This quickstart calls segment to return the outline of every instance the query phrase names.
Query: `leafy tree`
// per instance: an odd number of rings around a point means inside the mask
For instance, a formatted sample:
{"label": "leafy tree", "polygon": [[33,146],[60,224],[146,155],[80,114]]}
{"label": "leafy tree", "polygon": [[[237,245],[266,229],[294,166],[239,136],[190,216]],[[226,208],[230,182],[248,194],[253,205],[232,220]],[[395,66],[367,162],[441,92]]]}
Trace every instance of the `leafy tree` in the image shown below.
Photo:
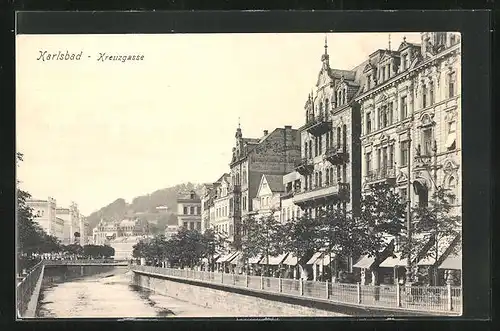
{"label": "leafy tree", "polygon": [[166,257],[166,252],[167,254],[165,247],[166,240],[164,235],[160,234],[155,236],[149,241],[147,251],[147,255],[149,259],[157,262],[158,263],[164,261]]}
{"label": "leafy tree", "polygon": [[381,253],[387,246],[387,237],[401,237],[405,228],[405,219],[406,211],[405,203],[392,186],[386,184],[382,184],[371,187],[370,191],[361,198],[361,210],[359,219],[355,222],[357,230],[356,239],[359,244],[359,252],[375,258],[374,266],[375,284],[379,285],[378,272],[378,266],[381,262]]}
{"label": "leafy tree", "polygon": [[215,269],[215,264],[214,259],[215,255],[223,250],[227,243],[226,237],[217,232],[212,228],[208,228],[203,234],[203,244],[205,248],[206,253],[204,257],[208,258],[209,262],[209,270],[214,271]]}
{"label": "leafy tree", "polygon": [[144,257],[145,259],[146,255],[147,247],[147,243],[144,241],[142,240],[133,246],[133,250],[132,254],[134,258],[139,258]]}
{"label": "leafy tree", "polygon": [[312,254],[320,249],[323,245],[320,234],[321,226],[320,220],[318,218],[314,218],[307,214],[302,214],[301,216],[292,219],[286,222],[283,226],[283,232],[281,240],[282,246],[285,251],[292,252],[298,257],[298,264],[303,274],[307,275],[305,264]]}
{"label": "leafy tree", "polygon": [[284,232],[284,226],[276,219],[276,210],[271,210],[269,214],[258,217],[251,215],[244,219],[242,226],[245,234],[245,238],[242,242],[242,249],[244,258],[249,258],[262,254],[266,260],[266,274],[268,273],[269,255],[274,256],[283,253],[282,236]]}
{"label": "leafy tree", "polygon": [[186,229],[187,228],[182,227],[172,238],[171,240],[177,248],[175,251],[177,256],[176,257],[182,267],[187,266],[192,267],[200,261],[206,254],[203,235],[199,231]]}
{"label": "leafy tree", "polygon": [[63,251],[68,253],[72,255],[82,255],[84,251],[82,246],[81,246],[77,244],[70,244],[62,247]]}
{"label": "leafy tree", "polygon": [[54,236],[43,233],[42,236],[42,242],[38,249],[40,253],[51,253],[60,252],[61,250],[61,245],[59,240]]}
{"label": "leafy tree", "polygon": [[115,249],[112,247],[107,245],[103,245],[102,253],[103,257],[107,258],[111,257],[115,255]]}
{"label": "leafy tree", "polygon": [[[455,215],[452,211],[453,207],[450,202],[456,197],[446,189],[439,186],[433,194],[428,206],[419,206],[412,209],[412,238],[411,242],[405,241],[403,252],[406,257],[409,251],[412,256],[418,256],[419,259],[426,258],[431,258],[436,261],[435,268],[445,253],[455,253],[460,247],[460,245],[454,245],[454,241],[459,239],[461,232],[461,215]],[[434,283],[437,279],[437,271],[434,267]],[[450,251],[440,250],[440,247],[450,247]]]}
{"label": "leafy tree", "polygon": [[[32,197],[28,192],[21,190],[18,186],[17,191],[17,223],[18,243],[17,241],[18,249],[20,254],[30,256],[34,253],[45,253],[59,250],[59,245],[57,239],[46,234],[43,230],[34,220],[32,209],[28,206],[27,201]],[[16,160],[18,166],[23,160],[23,153],[17,153],[17,157]],[[16,182],[19,186],[19,181]]]}

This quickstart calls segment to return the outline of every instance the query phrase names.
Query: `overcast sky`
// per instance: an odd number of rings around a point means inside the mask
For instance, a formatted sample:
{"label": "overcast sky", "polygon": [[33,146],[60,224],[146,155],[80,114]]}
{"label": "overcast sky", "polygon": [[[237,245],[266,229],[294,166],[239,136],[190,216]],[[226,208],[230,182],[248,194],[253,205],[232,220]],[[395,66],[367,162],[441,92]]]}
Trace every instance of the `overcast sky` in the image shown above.
{"label": "overcast sky", "polygon": [[[297,129],[304,121],[303,104],[314,85],[321,65],[325,34],[201,34],[195,35],[176,34],[172,35],[85,35],[58,36],[22,35],[17,37],[16,75],[17,93],[17,151],[24,153],[24,161],[17,170],[23,188],[37,198],[54,197],[60,207],[75,201],[85,216],[120,197],[130,201],[133,197],[184,182],[211,182],[227,171],[239,116],[244,137],[261,137],[262,131],[290,125]],[[389,37],[388,33],[352,34],[330,34],[328,40],[331,67],[350,70],[363,61],[376,49],[388,47]],[[84,53],[81,61],[37,61],[40,50]],[[99,52],[110,54],[144,54],[144,60],[137,62],[96,62]],[[396,50],[405,35],[410,42],[420,42],[420,33],[391,33],[392,48]]]}

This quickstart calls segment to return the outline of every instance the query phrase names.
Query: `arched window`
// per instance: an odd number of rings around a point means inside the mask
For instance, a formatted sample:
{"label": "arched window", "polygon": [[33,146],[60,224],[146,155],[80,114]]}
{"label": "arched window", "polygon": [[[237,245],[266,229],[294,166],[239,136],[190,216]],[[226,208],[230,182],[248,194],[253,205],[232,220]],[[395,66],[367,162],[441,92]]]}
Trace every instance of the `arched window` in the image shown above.
{"label": "arched window", "polygon": [[335,169],[331,168],[330,171],[330,185],[333,185],[334,183],[334,172],[333,170]]}
{"label": "arched window", "polygon": [[343,97],[344,97],[343,101],[343,104],[347,104],[347,86],[344,90]]}
{"label": "arched window", "polygon": [[322,171],[320,171],[319,174],[319,187],[322,187]]}
{"label": "arched window", "polygon": [[328,185],[330,184],[330,168],[327,168],[326,173],[325,184]]}
{"label": "arched window", "polygon": [[315,187],[318,187],[319,181],[319,175],[316,171],[315,176]]}
{"label": "arched window", "polygon": [[325,101],[325,115],[330,109],[329,100],[328,97]]}

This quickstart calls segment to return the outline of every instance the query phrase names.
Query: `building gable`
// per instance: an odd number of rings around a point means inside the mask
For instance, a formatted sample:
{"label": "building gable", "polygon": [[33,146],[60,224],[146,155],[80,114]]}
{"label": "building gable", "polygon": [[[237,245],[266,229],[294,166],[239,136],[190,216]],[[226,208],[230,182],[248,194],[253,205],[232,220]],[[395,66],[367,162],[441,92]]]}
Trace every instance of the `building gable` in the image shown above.
{"label": "building gable", "polygon": [[272,194],[272,192],[269,186],[268,182],[266,178],[266,175],[262,175],[261,181],[257,192],[257,197],[267,196]]}

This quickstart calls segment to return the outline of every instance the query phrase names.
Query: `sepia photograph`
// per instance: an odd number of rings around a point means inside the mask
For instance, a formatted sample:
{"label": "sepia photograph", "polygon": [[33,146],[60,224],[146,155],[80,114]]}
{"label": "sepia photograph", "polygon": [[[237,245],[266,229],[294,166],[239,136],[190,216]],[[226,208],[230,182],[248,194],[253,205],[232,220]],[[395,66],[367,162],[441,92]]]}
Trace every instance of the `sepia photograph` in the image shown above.
{"label": "sepia photograph", "polygon": [[66,318],[199,318],[461,316],[463,311],[462,288],[462,207],[461,34],[455,31],[342,33],[332,31],[317,33],[23,34],[16,35],[16,169],[17,191],[16,236],[16,319],[40,320]]}

